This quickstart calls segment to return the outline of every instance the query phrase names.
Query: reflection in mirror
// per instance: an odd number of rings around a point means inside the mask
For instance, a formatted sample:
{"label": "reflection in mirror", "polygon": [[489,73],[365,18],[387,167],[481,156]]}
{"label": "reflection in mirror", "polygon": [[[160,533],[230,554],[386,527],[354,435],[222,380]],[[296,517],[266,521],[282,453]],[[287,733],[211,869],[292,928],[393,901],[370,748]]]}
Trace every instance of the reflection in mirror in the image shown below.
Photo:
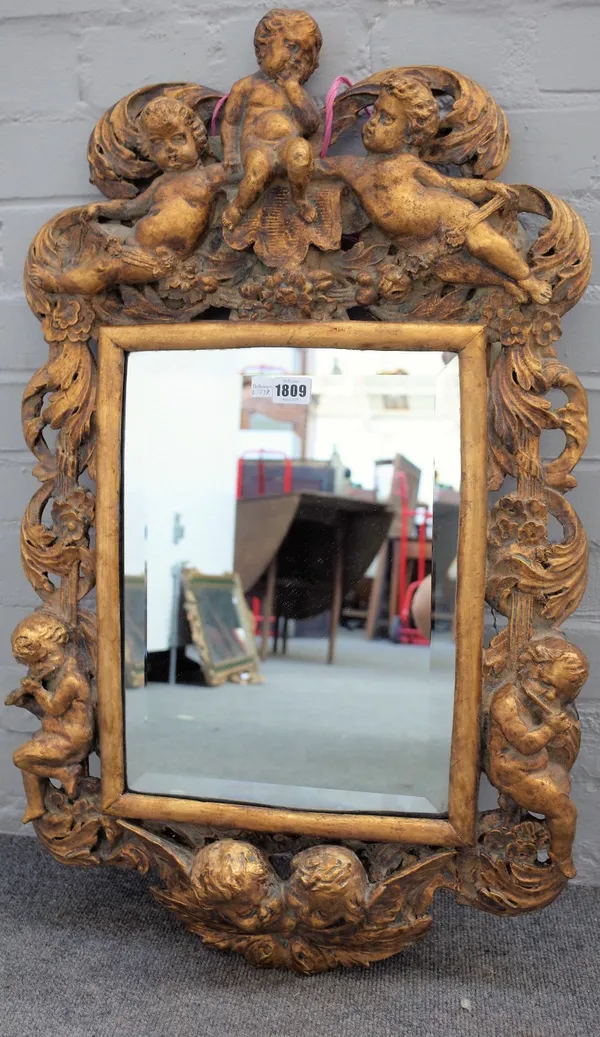
{"label": "reflection in mirror", "polygon": [[446,815],[455,671],[454,624],[461,461],[458,358],[455,354],[275,348],[135,352],[127,360],[123,456],[123,660],[127,786],[135,792],[313,810]]}

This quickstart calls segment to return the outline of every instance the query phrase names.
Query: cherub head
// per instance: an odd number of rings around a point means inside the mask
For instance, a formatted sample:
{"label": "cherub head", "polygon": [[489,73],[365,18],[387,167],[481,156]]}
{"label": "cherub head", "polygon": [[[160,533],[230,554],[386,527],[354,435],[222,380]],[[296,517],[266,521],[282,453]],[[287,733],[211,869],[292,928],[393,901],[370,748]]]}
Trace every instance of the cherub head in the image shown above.
{"label": "cherub head", "polygon": [[551,702],[558,698],[568,702],[573,700],[588,677],[588,666],[586,658],[576,646],[559,637],[549,636],[530,643],[521,651],[517,663],[517,675],[521,680],[536,679],[546,686],[545,697],[546,701]]}
{"label": "cherub head", "polygon": [[281,884],[266,856],[252,844],[231,839],[221,839],[206,846],[197,852],[192,865],[190,880],[198,901],[208,911],[214,911],[244,932],[253,933],[271,929],[283,913],[283,901]]}
{"label": "cherub head", "polygon": [[254,44],[257,61],[261,70],[270,78],[274,80],[292,77],[302,83],[306,82],[318,66],[318,58],[322,43],[322,36],[316,21],[306,12],[299,10],[274,9],[267,12],[258,23],[254,36]]}
{"label": "cherub head", "polygon": [[206,129],[202,121],[191,108],[173,97],[157,97],[147,103],[140,113],[138,119],[140,130],[140,151],[165,172],[178,172],[193,168],[197,163],[207,144],[207,136]]}
{"label": "cherub head", "polygon": [[14,631],[12,637],[12,648],[17,661],[28,667],[32,676],[40,680],[50,675],[65,662],[65,646],[69,639],[69,633],[66,624],[49,611],[40,609],[20,622]]}
{"label": "cherub head", "polygon": [[439,114],[436,102],[429,88],[417,79],[396,72],[387,77],[383,82],[371,116],[362,128],[362,137],[365,148],[370,152],[381,153],[392,153],[404,150],[409,146],[420,152],[434,138],[439,126]]}
{"label": "cherub head", "polygon": [[339,924],[357,924],[364,918],[366,907],[367,879],[364,868],[354,852],[344,847],[334,846],[318,846],[303,851],[292,858],[291,875],[288,885],[287,899],[299,923],[309,928],[320,930]]}

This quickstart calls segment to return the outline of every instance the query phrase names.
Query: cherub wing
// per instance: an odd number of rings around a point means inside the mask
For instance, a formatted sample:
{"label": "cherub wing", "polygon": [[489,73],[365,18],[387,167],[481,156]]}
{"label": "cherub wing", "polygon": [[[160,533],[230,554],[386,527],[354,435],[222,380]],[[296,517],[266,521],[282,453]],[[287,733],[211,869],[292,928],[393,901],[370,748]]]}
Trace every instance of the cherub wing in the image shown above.
{"label": "cherub wing", "polygon": [[168,83],[151,85],[140,88],[119,101],[102,116],[91,135],[88,147],[88,160],[90,168],[90,179],[107,198],[132,198],[138,194],[142,182],[156,175],[157,167],[140,153],[136,123],[137,117],[144,105],[154,98],[160,96],[175,98],[192,108],[206,124],[210,120],[214,107],[223,94],[211,88],[191,83]]}
{"label": "cherub wing", "polygon": [[405,918],[417,919],[425,915],[437,888],[450,885],[455,881],[454,870],[455,850],[447,850],[436,854],[399,871],[378,884],[368,901],[367,926],[379,928],[387,925],[395,926]]}
{"label": "cherub wing", "polygon": [[141,844],[149,859],[149,866],[157,868],[164,884],[163,888],[154,887],[151,891],[157,900],[174,911],[188,930],[201,938],[207,945],[223,950],[237,951],[257,966],[281,967],[287,960],[286,952],[282,944],[269,934],[257,934],[238,932],[232,923],[227,923],[205,909],[196,896],[190,880],[195,851],[120,818],[117,824],[137,842]]}
{"label": "cherub wing", "polygon": [[235,934],[214,932],[209,913],[203,908],[195,894],[191,881],[191,870],[195,852],[162,836],[119,818],[118,824],[133,836],[136,842],[141,845],[148,858],[149,867],[157,870],[163,883],[161,887],[153,887],[151,891],[156,900],[173,910],[188,930],[198,935],[206,942],[223,949],[237,949],[231,942]]}
{"label": "cherub wing", "polygon": [[150,866],[155,867],[163,880],[170,888],[182,886],[189,886],[189,879],[194,855],[193,851],[151,831],[123,819],[118,819],[119,827],[132,836],[135,842],[140,843],[148,853],[150,860]]}
{"label": "cherub wing", "polygon": [[[459,166],[463,175],[490,178],[497,177],[509,158],[509,131],[505,113],[489,94],[473,80],[452,70],[436,66],[408,66],[383,70],[361,81],[338,96],[334,103],[332,141],[336,140],[343,131],[353,125],[361,111],[376,100],[382,81],[392,72],[417,78],[426,84],[438,98],[449,94],[453,99],[453,104],[447,112],[442,111],[439,131],[427,152],[420,157],[435,165],[445,166],[450,164]],[[322,111],[322,126],[326,120]]]}

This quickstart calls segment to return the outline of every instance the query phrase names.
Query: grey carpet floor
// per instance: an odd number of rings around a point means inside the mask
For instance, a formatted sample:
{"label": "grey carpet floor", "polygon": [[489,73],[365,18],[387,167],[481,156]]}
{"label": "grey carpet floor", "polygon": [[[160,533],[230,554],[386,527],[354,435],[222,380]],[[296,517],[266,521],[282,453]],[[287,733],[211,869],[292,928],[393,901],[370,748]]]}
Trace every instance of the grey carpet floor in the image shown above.
{"label": "grey carpet floor", "polygon": [[363,970],[339,971],[310,978],[252,969],[240,958],[208,950],[148,895],[147,880],[133,874],[111,870],[67,868],[54,862],[32,839],[2,836],[0,898],[0,1037],[233,1037],[600,1037],[600,888],[573,887],[545,912],[516,919],[497,919],[455,904],[448,894],[437,895],[434,926],[426,939],[397,957]]}

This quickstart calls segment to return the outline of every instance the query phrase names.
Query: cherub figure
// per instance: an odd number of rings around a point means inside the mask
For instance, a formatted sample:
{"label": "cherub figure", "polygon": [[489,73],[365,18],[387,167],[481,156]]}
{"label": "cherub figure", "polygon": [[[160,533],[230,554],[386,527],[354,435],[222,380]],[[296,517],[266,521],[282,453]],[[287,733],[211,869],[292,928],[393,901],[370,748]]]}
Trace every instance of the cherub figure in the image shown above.
{"label": "cherub figure", "polygon": [[569,796],[571,786],[569,772],[576,758],[579,745],[579,725],[575,711],[570,705],[587,678],[588,666],[584,656],[575,646],[555,635],[528,644],[518,657],[516,682],[507,682],[496,691],[492,700],[489,722],[489,776],[496,789],[524,809],[545,815],[550,833],[550,856],[568,879],[576,874],[571,852],[575,831],[577,811]]}
{"label": "cherub figure", "polygon": [[158,97],[146,104],[139,115],[140,149],[163,172],[135,199],[94,203],[83,210],[81,217],[87,221],[100,217],[111,220],[138,220],[124,241],[115,235],[108,235],[104,252],[63,273],[56,274],[38,265],[32,269],[31,279],[47,291],[94,295],[115,284],[141,284],[157,280],[171,270],[177,263],[190,257],[207,227],[214,200],[225,179],[223,167],[219,164],[204,168],[201,157],[207,143],[206,128],[191,108],[174,98]]}
{"label": "cherub figure", "polygon": [[270,932],[280,924],[283,913],[282,885],[272,868],[265,854],[251,844],[231,839],[221,839],[206,846],[197,852],[191,868],[190,882],[199,905],[208,912],[214,912],[242,932],[251,933]]}
{"label": "cherub figure", "polygon": [[42,727],[30,740],[16,750],[13,757],[16,766],[23,770],[28,803],[24,823],[44,814],[43,787],[39,778],[56,778],[70,797],[75,795],[77,783],[83,772],[81,762],[92,752],[94,737],[94,715],[88,682],[74,657],[66,652],[70,634],[65,623],[48,611],[39,610],[22,621],[13,632],[12,645],[16,660],[29,667],[28,676],[22,679],[19,687],[7,697],[6,704],[23,706],[41,718]]}
{"label": "cherub figure", "polygon": [[320,846],[304,850],[293,858],[287,894],[288,903],[294,913],[297,923],[305,928],[318,931],[343,924],[355,926],[366,921],[368,883],[364,868],[355,853],[350,849],[339,846]]}
{"label": "cherub figure", "polygon": [[370,219],[391,238],[423,241],[438,236],[451,245],[463,244],[476,259],[484,262],[511,280],[504,285],[524,302],[530,298],[540,304],[549,302],[552,292],[551,286],[533,275],[513,244],[481,216],[477,204],[499,196],[507,205],[515,204],[516,191],[503,183],[443,175],[418,157],[434,138],[439,126],[439,114],[435,98],[428,87],[416,79],[399,73],[391,73],[382,86],[371,116],[362,129],[363,144],[371,156],[366,159],[347,156],[327,158],[320,163],[319,171],[340,176],[350,185]]}
{"label": "cherub figure", "polygon": [[225,106],[222,129],[225,168],[229,171],[235,170],[240,155],[244,173],[236,196],[224,210],[222,221],[226,230],[233,230],[246,212],[276,174],[281,173],[287,176],[295,203],[304,221],[313,222],[317,212],[305,194],[313,169],[312,149],[306,138],[315,132],[320,124],[316,106],[302,87],[317,67],[322,38],[318,26],[312,17],[303,11],[274,9],[263,16],[255,30],[254,45],[260,71],[234,83]]}

